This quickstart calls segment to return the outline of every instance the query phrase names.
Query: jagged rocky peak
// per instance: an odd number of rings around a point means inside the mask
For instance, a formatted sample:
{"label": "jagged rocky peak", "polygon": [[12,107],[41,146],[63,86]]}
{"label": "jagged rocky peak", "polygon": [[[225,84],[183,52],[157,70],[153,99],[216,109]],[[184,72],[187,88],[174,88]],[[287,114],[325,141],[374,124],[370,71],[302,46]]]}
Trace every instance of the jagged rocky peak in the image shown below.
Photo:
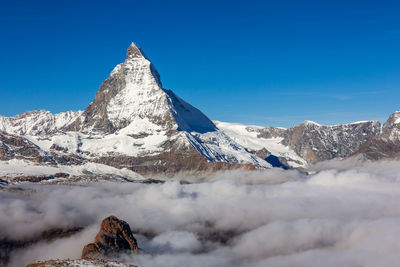
{"label": "jagged rocky peak", "polygon": [[133,42],[132,42],[130,46],[128,48],[127,53],[126,55],[127,59],[132,58],[136,58],[145,57],[143,53],[139,47]]}
{"label": "jagged rocky peak", "polygon": [[163,89],[159,74],[149,59],[147,58],[139,47],[133,43],[128,47],[126,60],[122,63],[116,66],[109,76],[102,84],[93,101],[86,109],[81,117],[75,123],[71,125],[71,130],[81,131],[88,133],[113,133],[130,125],[132,129],[135,125],[145,125],[149,131],[156,130],[160,131],[193,130],[216,130],[215,126],[205,115],[182,100],[178,97],[170,90]]}
{"label": "jagged rocky peak", "polygon": [[82,251],[82,259],[101,259],[106,258],[114,254],[122,252],[129,253],[137,253],[139,249],[136,240],[133,235],[130,227],[128,223],[113,216],[109,216],[102,221],[100,228],[100,230],[96,236],[93,243],[90,243],[85,246]]}
{"label": "jagged rocky peak", "polygon": [[384,131],[397,126],[398,127],[400,127],[400,111],[397,111],[395,112],[389,116],[388,120],[384,123],[383,129]]}

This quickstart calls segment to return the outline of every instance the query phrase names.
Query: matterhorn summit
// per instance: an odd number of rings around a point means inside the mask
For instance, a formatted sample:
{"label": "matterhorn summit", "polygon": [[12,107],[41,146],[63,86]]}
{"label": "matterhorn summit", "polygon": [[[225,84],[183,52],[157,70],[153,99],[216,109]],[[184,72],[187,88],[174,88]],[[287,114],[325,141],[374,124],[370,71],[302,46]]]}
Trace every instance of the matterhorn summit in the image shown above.
{"label": "matterhorn summit", "polygon": [[198,110],[177,97],[171,90],[167,90],[162,87],[160,76],[152,63],[144,54],[139,47],[133,43],[128,47],[127,56],[124,62],[116,66],[108,78],[104,81],[96,95],[94,100],[86,109],[78,120],[73,124],[71,129],[90,134],[113,133],[127,127],[134,132],[139,124],[142,132],[153,133],[152,130],[157,131],[164,131],[168,132],[180,130],[203,132],[215,131],[216,127],[207,117]]}

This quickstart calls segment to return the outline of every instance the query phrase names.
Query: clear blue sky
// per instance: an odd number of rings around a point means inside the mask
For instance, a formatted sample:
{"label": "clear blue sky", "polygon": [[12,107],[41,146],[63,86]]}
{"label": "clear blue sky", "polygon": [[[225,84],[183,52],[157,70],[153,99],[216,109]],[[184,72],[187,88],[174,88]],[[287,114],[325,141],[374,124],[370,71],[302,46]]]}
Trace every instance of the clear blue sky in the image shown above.
{"label": "clear blue sky", "polygon": [[58,112],[74,109],[84,109],[92,100],[99,86],[116,64],[124,60],[127,48],[132,40],[141,47],[159,70],[165,88],[172,89],[182,98],[200,109],[212,119],[234,122],[287,127],[305,120],[313,120],[326,125],[371,119],[385,120],[393,111],[400,109],[400,1],[217,1],[17,1],[2,1],[0,3],[0,115],[14,115],[26,110],[43,109]]}

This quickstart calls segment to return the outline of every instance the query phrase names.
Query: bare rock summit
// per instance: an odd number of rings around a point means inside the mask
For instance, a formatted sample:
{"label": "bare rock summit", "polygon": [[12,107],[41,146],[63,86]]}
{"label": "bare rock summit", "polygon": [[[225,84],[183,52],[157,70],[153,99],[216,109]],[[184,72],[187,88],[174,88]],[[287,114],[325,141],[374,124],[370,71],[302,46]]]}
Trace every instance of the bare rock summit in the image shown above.
{"label": "bare rock summit", "polygon": [[101,225],[100,230],[96,236],[93,243],[88,244],[83,248],[82,253],[82,259],[104,259],[121,252],[126,253],[138,253],[138,247],[137,242],[132,233],[129,225],[126,221],[121,220],[114,216],[109,216],[102,221]]}

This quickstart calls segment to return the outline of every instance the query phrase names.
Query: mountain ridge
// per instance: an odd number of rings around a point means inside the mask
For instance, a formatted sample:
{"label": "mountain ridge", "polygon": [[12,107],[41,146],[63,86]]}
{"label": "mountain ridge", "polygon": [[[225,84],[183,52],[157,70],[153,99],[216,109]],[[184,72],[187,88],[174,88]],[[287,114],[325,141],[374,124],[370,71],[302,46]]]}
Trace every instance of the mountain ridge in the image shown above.
{"label": "mountain ridge", "polygon": [[[218,129],[211,120],[200,111],[180,98],[171,90],[163,88],[158,72],[152,63],[139,47],[132,43],[128,48],[125,61],[114,68],[107,79],[102,83],[93,100],[84,111],[55,114],[45,111],[32,112],[32,114],[39,114],[44,118],[40,120],[24,117],[21,121],[19,117],[3,117],[2,131],[12,134],[20,135],[52,158],[58,164],[83,164],[89,161],[121,168],[127,168],[143,174],[150,173],[175,173],[183,171],[201,171],[236,168],[270,167],[268,163],[249,152]],[[63,120],[56,120],[66,114],[70,114]],[[12,154],[3,152],[6,156]]]}
{"label": "mountain ridge", "polygon": [[212,121],[199,110],[177,96],[172,90],[163,88],[159,73],[149,59],[138,46],[133,43],[128,47],[125,61],[117,65],[101,85],[92,102],[82,111],[71,111],[54,114],[44,110],[25,112],[13,117],[0,116],[0,129],[1,133],[0,160],[20,159],[29,160],[37,164],[80,165],[90,162],[107,165],[117,168],[126,168],[144,175],[165,174],[174,174],[182,172],[199,172],[241,168],[247,169],[276,167],[291,168],[305,168],[320,161],[353,156],[361,153],[372,159],[387,157],[396,157],[400,151],[400,112],[394,112],[384,124],[377,121],[363,121],[346,124],[326,126],[308,120],[290,128],[251,126],[247,125]]}

